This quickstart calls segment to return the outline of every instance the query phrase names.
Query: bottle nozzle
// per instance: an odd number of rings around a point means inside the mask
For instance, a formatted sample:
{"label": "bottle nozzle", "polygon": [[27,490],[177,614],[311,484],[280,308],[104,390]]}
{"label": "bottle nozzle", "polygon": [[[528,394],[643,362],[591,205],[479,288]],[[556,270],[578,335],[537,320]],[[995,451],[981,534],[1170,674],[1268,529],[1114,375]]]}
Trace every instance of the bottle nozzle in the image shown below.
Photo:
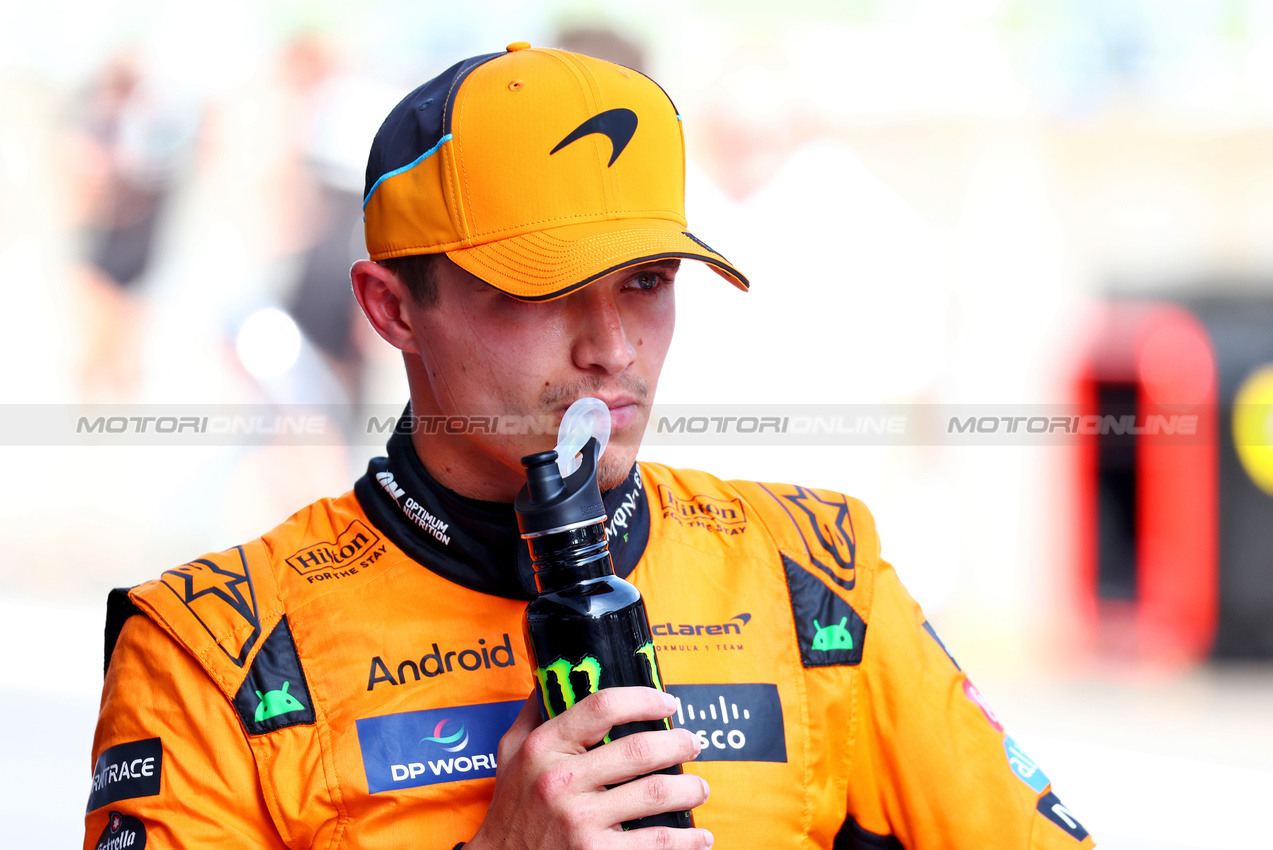
{"label": "bottle nozzle", "polygon": [[528,491],[532,504],[543,504],[557,496],[565,488],[558,466],[558,455],[555,449],[522,457],[521,461],[526,470]]}
{"label": "bottle nozzle", "polygon": [[582,448],[583,461],[578,470],[563,480],[557,466],[559,459],[555,450],[525,456],[521,461],[526,469],[527,483],[518,494],[514,503],[520,529],[523,537],[550,530],[605,521],[605,508],[596,479],[599,448],[596,438],[591,438]]}

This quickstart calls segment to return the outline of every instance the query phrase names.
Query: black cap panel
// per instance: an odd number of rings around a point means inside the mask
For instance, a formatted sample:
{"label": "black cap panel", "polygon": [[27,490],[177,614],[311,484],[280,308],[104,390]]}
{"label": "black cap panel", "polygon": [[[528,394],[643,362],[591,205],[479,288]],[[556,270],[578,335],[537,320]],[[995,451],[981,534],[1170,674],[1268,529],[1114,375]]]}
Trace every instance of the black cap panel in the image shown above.
{"label": "black cap panel", "polygon": [[457,63],[411,92],[391,110],[375,136],[369,156],[365,175],[364,198],[368,196],[381,178],[390,172],[408,166],[428,151],[433,150],[450,130],[450,105],[456,90],[472,70],[490,60],[506,54],[502,52],[473,57]]}

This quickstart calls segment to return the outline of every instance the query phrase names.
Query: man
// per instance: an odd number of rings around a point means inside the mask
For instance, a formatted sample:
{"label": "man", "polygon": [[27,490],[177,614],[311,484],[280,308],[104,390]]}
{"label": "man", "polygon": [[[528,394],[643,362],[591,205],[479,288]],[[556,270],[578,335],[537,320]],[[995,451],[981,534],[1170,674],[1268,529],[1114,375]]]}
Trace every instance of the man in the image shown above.
{"label": "man", "polygon": [[[724,258],[684,228],[681,118],[661,88],[638,73],[588,57],[515,43],[504,52],[465,60],[412,93],[390,114],[372,146],[364,207],[369,259],[352,268],[353,291],[376,332],[404,353],[412,404],[382,457],[347,495],[311,504],[258,540],[195,560],[110,601],[106,676],[84,846],[209,846],[613,847],[804,846],[829,847],[1080,847],[1092,841],[988,710],[880,556],[872,519],[862,504],[839,494],[784,485],[721,481],[705,473],[634,462],[674,323],[673,284],[681,259],[698,259],[744,290],[748,281]],[[541,724],[519,623],[534,584],[510,503],[524,479],[519,459],[552,441],[533,428],[438,428],[437,422],[554,419],[584,394],[606,402],[615,431],[601,468],[614,567],[645,595],[670,696],[641,687],[589,693],[586,676],[555,683],[576,705]],[[699,828],[621,830],[623,820],[694,807]],[[675,728],[602,742],[616,723],[666,718]],[[647,774],[685,763],[681,776]]]}

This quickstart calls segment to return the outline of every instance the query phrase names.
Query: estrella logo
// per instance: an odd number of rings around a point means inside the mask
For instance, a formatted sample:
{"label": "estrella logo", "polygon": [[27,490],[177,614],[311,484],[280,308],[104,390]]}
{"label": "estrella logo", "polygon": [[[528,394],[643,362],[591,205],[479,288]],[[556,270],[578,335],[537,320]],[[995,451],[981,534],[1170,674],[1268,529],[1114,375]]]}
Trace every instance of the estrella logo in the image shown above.
{"label": "estrella logo", "polygon": [[451,722],[449,718],[444,718],[437,723],[431,736],[427,736],[421,739],[421,744],[428,742],[435,743],[448,752],[457,752],[465,748],[470,740],[463,723],[461,723],[458,731],[446,736],[442,734],[447,723]]}

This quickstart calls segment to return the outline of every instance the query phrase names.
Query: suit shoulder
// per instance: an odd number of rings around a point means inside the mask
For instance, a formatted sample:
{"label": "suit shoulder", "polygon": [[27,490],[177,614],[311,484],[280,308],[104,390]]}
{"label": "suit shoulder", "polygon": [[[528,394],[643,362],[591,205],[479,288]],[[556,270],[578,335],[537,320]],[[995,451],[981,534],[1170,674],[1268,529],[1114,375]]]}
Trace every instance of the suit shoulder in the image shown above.
{"label": "suit shoulder", "polygon": [[878,556],[878,540],[874,517],[863,501],[840,492],[794,484],[735,480],[727,483],[739,491],[765,520],[776,537],[790,540],[792,532],[796,532],[807,549],[811,543],[818,548],[847,549],[858,555]]}
{"label": "suit shoulder", "polygon": [[351,554],[380,538],[362,514],[351,492],[334,499],[323,499],[302,508],[278,526],[256,539],[219,552],[209,553],[163,572],[158,578],[133,588],[128,599],[200,661],[225,692],[233,692],[239,685],[254,654],[286,614],[299,602],[296,586],[305,587],[305,582],[292,582],[289,572],[302,580],[314,564],[329,568],[343,549]]}
{"label": "suit shoulder", "polygon": [[653,512],[659,514],[664,523],[685,527],[690,533],[697,528],[721,533],[722,540],[742,533],[747,529],[753,511],[746,501],[746,496],[730,483],[702,470],[674,468],[659,464],[641,463],[642,480]]}
{"label": "suit shoulder", "polygon": [[660,490],[727,498],[738,498],[742,495],[734,485],[738,483],[724,480],[706,471],[694,469],[670,467],[663,464],[642,462],[640,466],[643,483],[649,492],[657,494]]}
{"label": "suit shoulder", "polygon": [[[725,545],[740,545],[770,564],[785,581],[804,668],[855,666],[862,663],[867,627],[872,615],[876,580],[881,568],[878,539],[872,514],[860,500],[831,490],[780,483],[737,480],[724,481],[704,472],[651,466],[645,481],[662,510],[663,522],[684,527],[683,536],[704,528]],[[733,520],[748,533],[726,538],[722,533]]]}
{"label": "suit shoulder", "polygon": [[796,494],[801,492],[815,496],[818,501],[829,504],[845,504],[854,514],[870,520],[870,512],[864,502],[851,496],[830,490],[783,483],[764,482],[736,479],[722,479],[711,473],[698,469],[671,467],[664,464],[643,461],[640,465],[643,479],[647,487],[654,488],[658,486],[679,487],[684,490],[696,490],[715,495],[725,495],[744,498],[761,509],[767,507],[766,502],[778,502],[780,494]]}
{"label": "suit shoulder", "polygon": [[661,509],[665,517],[673,515],[686,519],[708,515],[761,524],[784,553],[803,562],[813,559],[829,560],[838,564],[853,563],[867,556],[877,558],[879,546],[873,515],[861,500],[831,490],[781,483],[721,479],[705,471],[671,467],[654,463],[642,463],[643,479],[655,507]]}
{"label": "suit shoulder", "polygon": [[876,585],[881,566],[880,547],[873,517],[862,501],[832,490],[768,482],[730,482],[753,497],[756,511],[777,544],[790,595],[803,664],[807,668],[861,664],[868,623],[872,621]]}

